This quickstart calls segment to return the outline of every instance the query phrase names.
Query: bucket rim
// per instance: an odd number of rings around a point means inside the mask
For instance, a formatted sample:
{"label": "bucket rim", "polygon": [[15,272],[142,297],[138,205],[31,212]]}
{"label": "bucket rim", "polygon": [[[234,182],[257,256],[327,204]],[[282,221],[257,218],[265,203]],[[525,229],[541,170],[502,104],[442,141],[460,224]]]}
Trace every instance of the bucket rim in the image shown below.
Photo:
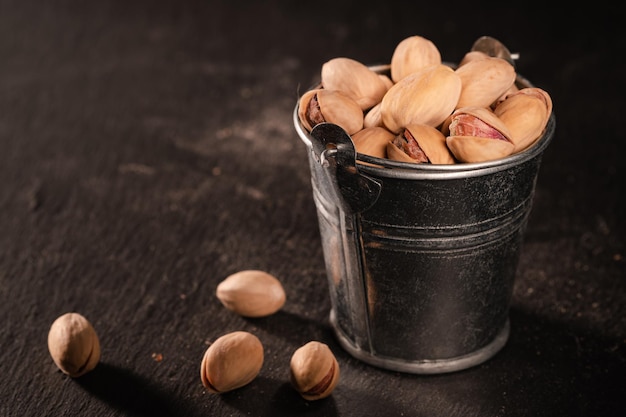
{"label": "bucket rim", "polygon": [[[379,177],[411,179],[441,179],[464,178],[489,174],[513,167],[540,156],[547,147],[553,138],[556,126],[556,115],[552,111],[541,137],[531,146],[527,149],[506,157],[488,161],[476,163],[434,164],[404,162],[370,156],[356,152],[356,161],[360,171]],[[298,116],[298,103],[296,103],[293,114],[293,120],[295,128],[300,138],[311,152],[313,144],[312,138],[302,125]]]}
{"label": "bucket rim", "polygon": [[[522,151],[506,157],[488,161],[475,163],[433,164],[404,162],[370,156],[356,152],[356,166],[363,172],[379,177],[415,179],[441,179],[464,178],[489,174],[501,171],[523,163],[536,157],[540,157],[553,138],[556,127],[556,117],[553,108],[541,137],[530,147]],[[293,111],[293,122],[298,135],[310,151],[312,148],[312,138],[309,133],[302,125],[298,116],[299,98]],[[521,74],[517,73],[515,84],[521,87],[534,87],[534,84]],[[367,65],[372,71],[383,74],[390,72],[390,64]],[[454,68],[458,67],[453,63],[446,61],[443,64]]]}

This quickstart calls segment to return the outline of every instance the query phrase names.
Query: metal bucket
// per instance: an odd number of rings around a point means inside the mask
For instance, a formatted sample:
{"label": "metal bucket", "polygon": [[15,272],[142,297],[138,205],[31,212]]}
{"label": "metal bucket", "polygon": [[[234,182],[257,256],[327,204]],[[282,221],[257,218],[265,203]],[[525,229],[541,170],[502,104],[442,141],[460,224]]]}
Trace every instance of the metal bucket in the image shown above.
{"label": "metal bucket", "polygon": [[309,162],[331,300],[330,322],[341,346],[353,356],[369,364],[391,370],[419,374],[435,374],[461,370],[483,363],[502,349],[509,337],[509,308],[523,237],[531,207],[542,154],[554,136],[555,116],[551,115],[543,136],[528,150],[497,161],[448,165],[414,164],[380,159],[356,153],[352,140],[338,125],[321,123],[310,134],[299,124],[297,104],[293,116],[296,131],[309,150]]}

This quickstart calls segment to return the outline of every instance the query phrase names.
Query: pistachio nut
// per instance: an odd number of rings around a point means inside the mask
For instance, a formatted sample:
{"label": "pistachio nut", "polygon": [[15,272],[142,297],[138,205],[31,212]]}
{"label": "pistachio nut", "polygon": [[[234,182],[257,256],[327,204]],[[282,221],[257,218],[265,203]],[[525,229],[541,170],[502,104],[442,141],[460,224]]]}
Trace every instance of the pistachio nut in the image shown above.
{"label": "pistachio nut", "polygon": [[52,324],[49,330],[47,341],[49,352],[56,366],[64,373],[74,378],[79,377],[94,369],[99,362],[101,353],[99,339],[95,330],[92,325],[85,317],[78,313],[72,312],[68,312],[58,317]]}
{"label": "pistachio nut", "polygon": [[535,87],[525,87],[509,95],[496,105],[494,112],[504,123],[508,128],[511,134],[511,140],[515,145],[514,152],[518,152],[527,148],[531,145],[540,137],[546,126],[552,110],[552,101],[550,95],[542,89]]}
{"label": "pistachio nut", "polygon": [[384,127],[384,124],[382,120],[381,110],[381,103],[379,103],[373,107],[365,114],[363,123],[363,127],[365,128],[377,126],[380,127]]}
{"label": "pistachio nut", "polygon": [[322,65],[321,74],[321,84],[323,89],[341,91],[356,102],[362,110],[366,110],[372,107],[381,101],[388,88],[388,83],[379,74],[360,62],[353,59],[342,57],[337,57],[326,62]]}
{"label": "pistachio nut", "polygon": [[488,58],[489,56],[488,54],[482,51],[469,51],[471,52],[467,52],[459,62],[457,68],[460,67],[469,62],[476,60]]}
{"label": "pistachio nut", "polygon": [[300,395],[305,399],[311,401],[325,398],[329,396],[335,388],[339,381],[340,373],[339,365],[334,355],[330,349],[326,344],[316,341],[310,341],[296,350],[291,357],[290,366],[290,380],[293,386]]}
{"label": "pistachio nut", "polygon": [[460,66],[455,70],[456,74],[460,77],[462,86],[461,92],[455,108],[475,106],[476,107],[488,107],[493,103],[515,83],[516,75],[515,69],[510,63],[503,59],[488,56],[480,59],[471,60]]}
{"label": "pistachio nut", "polygon": [[441,131],[431,126],[425,125],[409,125],[387,145],[387,154],[389,159],[406,162],[440,164],[454,164],[455,160],[446,143],[446,138]]}
{"label": "pistachio nut", "polygon": [[388,143],[394,138],[394,134],[382,127],[373,126],[375,127],[365,128],[353,135],[351,138],[358,153],[380,158],[386,158],[386,148]]}
{"label": "pistachio nut", "polygon": [[447,145],[457,160],[468,163],[489,161],[505,157],[513,153],[515,144],[509,139],[511,135],[506,125],[490,109],[479,107],[467,107],[455,110],[452,115],[449,127],[450,134],[446,139]]}
{"label": "pistachio nut", "polygon": [[216,296],[226,308],[244,317],[263,317],[273,314],[282,308],[286,300],[286,295],[283,287],[280,281],[274,276],[266,272],[258,270],[243,270],[229,276],[219,283],[216,289]]}
{"label": "pistachio nut", "polygon": [[383,98],[380,109],[383,122],[387,129],[396,134],[408,125],[422,124],[437,127],[452,113],[458,101],[462,87],[461,80],[454,70],[445,65],[441,64],[427,67],[407,75],[389,89]]}
{"label": "pistachio nut", "polygon": [[264,351],[262,343],[257,336],[245,331],[236,331],[219,336],[206,350],[202,360],[200,373],[202,384],[211,393],[219,394],[237,389],[246,385],[256,378],[262,367],[264,360]]}
{"label": "pistachio nut", "polygon": [[299,119],[305,129],[310,132],[314,126],[320,123],[325,122],[333,123],[341,127],[350,135],[355,133],[363,128],[363,120],[364,116],[363,111],[359,105],[351,98],[344,93],[336,90],[330,90],[323,88],[306,91],[301,97],[299,101],[298,113]]}
{"label": "pistachio nut", "polygon": [[421,36],[416,35],[405,38],[397,44],[391,57],[390,66],[391,79],[396,83],[408,75],[414,72],[430,66],[442,64],[441,53],[432,41]]}
{"label": "pistachio nut", "polygon": [[388,75],[384,74],[378,74],[380,78],[383,82],[387,90],[392,87],[394,83],[390,77]]}

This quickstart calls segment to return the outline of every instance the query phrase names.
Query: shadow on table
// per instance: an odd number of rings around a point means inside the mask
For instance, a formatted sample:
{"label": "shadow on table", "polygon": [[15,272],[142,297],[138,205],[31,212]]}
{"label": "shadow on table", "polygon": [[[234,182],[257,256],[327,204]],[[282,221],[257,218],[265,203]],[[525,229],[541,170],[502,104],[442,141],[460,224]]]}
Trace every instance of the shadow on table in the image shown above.
{"label": "shadow on table", "polygon": [[184,405],[179,401],[174,401],[170,393],[148,380],[137,375],[127,369],[117,367],[101,362],[95,369],[77,380],[80,385],[90,393],[126,415],[130,415],[138,417],[147,417],[181,415],[193,415],[193,410],[184,410]]}
{"label": "shadow on table", "polygon": [[[259,376],[251,385],[238,392],[225,393],[221,395],[221,400],[228,405],[241,411],[242,415],[269,417],[276,417],[302,415],[307,414],[317,416],[334,417],[338,415],[336,404],[333,396],[313,401],[308,401],[301,397],[289,382],[272,380]],[[264,395],[256,391],[256,387],[263,387]],[[242,402],[242,395],[246,395],[247,400]]]}

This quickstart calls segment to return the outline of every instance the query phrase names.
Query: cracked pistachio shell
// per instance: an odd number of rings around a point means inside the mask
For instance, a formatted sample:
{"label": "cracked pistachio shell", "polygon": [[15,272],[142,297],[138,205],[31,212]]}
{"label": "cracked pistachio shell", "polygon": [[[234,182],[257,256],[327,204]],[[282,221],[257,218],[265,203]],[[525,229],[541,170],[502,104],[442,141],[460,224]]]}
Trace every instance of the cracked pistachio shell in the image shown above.
{"label": "cracked pistachio shell", "polygon": [[[441,131],[431,126],[425,125],[411,125],[406,127],[404,131],[401,135],[403,136],[397,143],[406,143],[406,140],[414,140],[417,145],[431,164],[454,164],[455,160],[446,143],[446,138]],[[405,150],[401,148],[391,141],[387,146],[387,154],[389,159],[406,162],[420,163],[419,161],[412,158]]]}
{"label": "cracked pistachio shell", "polygon": [[322,87],[328,90],[334,90],[341,91],[356,102],[362,110],[366,110],[372,107],[381,101],[388,88],[388,83],[379,74],[360,62],[353,59],[342,57],[337,57],[326,62],[322,65],[321,74],[321,81]]}
{"label": "cracked pistachio shell", "polygon": [[52,324],[49,330],[47,342],[49,351],[52,358],[57,367],[64,373],[74,378],[79,377],[94,369],[99,362],[101,353],[99,339],[94,328],[88,320],[79,313],[69,312],[58,317]]}
{"label": "cracked pistachio shell", "polygon": [[245,331],[235,331],[221,336],[212,343],[206,350],[202,360],[200,374],[202,383],[209,392],[219,394],[239,388],[246,385],[256,378],[262,367],[264,360],[264,351],[262,343],[257,336]]}
{"label": "cracked pistachio shell", "polygon": [[540,137],[544,130],[552,111],[552,101],[550,95],[545,91],[536,87],[526,87],[509,95],[495,107],[494,112],[504,123],[508,128],[511,134],[511,141],[515,144],[515,148],[514,152],[519,152],[529,147]]}
{"label": "cracked pistachio shell", "polygon": [[290,381],[298,393],[305,399],[310,401],[325,398],[329,396],[335,388],[339,380],[340,375],[340,371],[338,363],[334,355],[330,349],[326,344],[316,341],[311,341],[296,350],[293,354],[290,363]]}
{"label": "cracked pistachio shell", "polygon": [[282,308],[286,300],[286,295],[283,287],[280,281],[272,275],[263,271],[255,270],[244,270],[231,275],[219,283],[216,289],[216,296],[226,308],[244,317],[264,317],[273,314]]}
{"label": "cracked pistachio shell", "polygon": [[386,158],[386,146],[389,141],[393,140],[394,134],[382,127],[373,126],[373,127],[365,128],[353,135],[351,138],[358,153],[380,158]]}
{"label": "cracked pistachio shell", "polygon": [[459,67],[455,70],[456,74],[460,77],[462,85],[461,93],[456,106],[458,108],[473,106],[480,107],[488,107],[493,103],[514,85],[516,77],[515,69],[510,63],[503,59],[492,57],[471,60]]}
{"label": "cracked pistachio shell", "polygon": [[489,109],[478,107],[467,107],[455,110],[452,115],[449,127],[450,134],[446,139],[447,146],[458,161],[467,163],[484,162],[505,157],[513,153],[514,145],[510,140],[510,133],[506,125]]}
{"label": "cracked pistachio shell", "polygon": [[396,83],[408,75],[414,72],[430,66],[442,64],[442,61],[440,52],[433,42],[421,36],[416,35],[404,39],[398,43],[392,55],[390,66],[391,79]]}
{"label": "cracked pistachio shell", "polygon": [[461,78],[449,67],[442,64],[424,68],[408,75],[401,80],[388,90],[381,103],[381,114],[384,125],[389,130],[397,134],[406,126],[417,124],[424,124],[435,127],[439,126],[453,111],[460,95],[461,89]]}
{"label": "cracked pistachio shell", "polygon": [[341,91],[322,89],[318,89],[310,90],[303,94],[299,101],[298,113],[299,119],[305,129],[310,132],[316,124],[323,122],[327,122],[335,124],[342,127],[350,136],[363,128],[363,123],[364,115],[362,109],[355,101]]}

